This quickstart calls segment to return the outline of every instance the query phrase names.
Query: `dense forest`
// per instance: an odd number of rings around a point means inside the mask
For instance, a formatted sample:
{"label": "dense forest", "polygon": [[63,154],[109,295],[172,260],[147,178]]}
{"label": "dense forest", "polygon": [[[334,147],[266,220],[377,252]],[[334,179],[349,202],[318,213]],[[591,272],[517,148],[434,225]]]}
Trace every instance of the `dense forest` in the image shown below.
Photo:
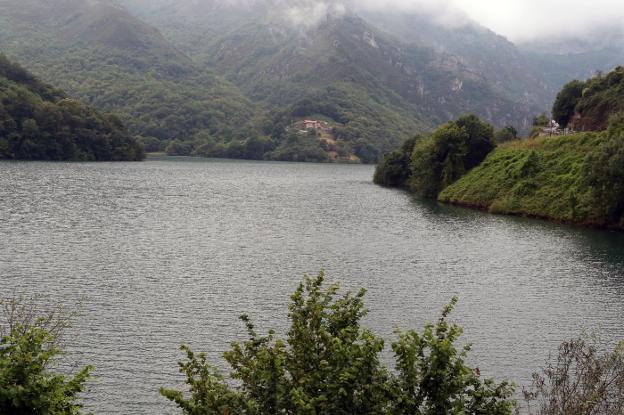
{"label": "dense forest", "polygon": [[212,72],[198,66],[188,57],[164,39],[157,30],[129,14],[125,9],[110,1],[59,0],[54,2],[46,2],[39,0],[0,0],[0,47],[11,60],[18,62],[40,78],[61,88],[69,95],[100,111],[115,114],[127,127],[131,134],[144,137],[147,144],[155,137],[165,148],[168,140],[192,140],[196,135],[216,137],[226,141],[246,136],[248,125],[256,110],[252,103],[234,86]]}
{"label": "dense forest", "polygon": [[453,183],[468,171],[481,163],[490,152],[495,148],[494,134],[494,128],[474,115],[467,115],[441,126],[428,136],[415,138],[407,141],[400,148],[385,155],[377,167],[374,177],[375,183],[387,186],[408,188],[425,196],[435,198],[446,187]]}
{"label": "dense forest", "polygon": [[576,130],[603,130],[607,128],[610,116],[624,110],[624,67],[620,66],[606,74],[600,73],[596,76],[585,81],[574,80],[565,85],[557,97],[553,107],[553,116],[561,125],[568,126]]}
{"label": "dense forest", "polygon": [[144,155],[142,146],[128,133],[119,119],[111,115],[103,115],[73,99],[69,99],[65,93],[42,82],[19,66],[10,62],[5,56],[0,55],[0,159],[51,160],[141,160]]}

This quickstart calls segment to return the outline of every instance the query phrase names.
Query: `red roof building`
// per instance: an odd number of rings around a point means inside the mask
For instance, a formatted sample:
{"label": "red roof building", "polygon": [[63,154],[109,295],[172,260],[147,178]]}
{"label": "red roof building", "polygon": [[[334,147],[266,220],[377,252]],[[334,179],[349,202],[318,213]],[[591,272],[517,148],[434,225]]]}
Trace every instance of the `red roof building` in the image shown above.
{"label": "red roof building", "polygon": [[320,130],[324,127],[323,126],[321,122],[316,120],[305,120],[303,121],[304,127],[305,129],[312,130]]}

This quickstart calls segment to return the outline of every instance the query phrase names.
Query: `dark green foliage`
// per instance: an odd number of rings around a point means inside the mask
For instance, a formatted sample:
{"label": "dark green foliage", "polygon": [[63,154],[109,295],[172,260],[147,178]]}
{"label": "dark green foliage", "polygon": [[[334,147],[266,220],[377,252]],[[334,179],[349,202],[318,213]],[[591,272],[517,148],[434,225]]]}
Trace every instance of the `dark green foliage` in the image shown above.
{"label": "dark green foliage", "polygon": [[607,138],[587,155],[581,174],[583,182],[586,186],[590,187],[593,198],[593,206],[598,218],[602,218],[608,223],[614,223],[624,225],[624,112],[613,117],[609,130],[605,133]]}
{"label": "dark green foliage", "polygon": [[34,315],[13,300],[0,302],[4,309],[6,321],[0,322],[0,414],[21,415],[43,414],[50,415],[78,415],[83,413],[80,395],[84,390],[92,368],[87,366],[79,370],[73,377],[68,377],[49,368],[63,354],[58,345],[60,333],[66,322],[59,318],[56,312],[41,316]]}
{"label": "dark green foliage", "polygon": [[328,155],[321,147],[320,142],[315,135],[291,133],[289,133],[282,137],[282,143],[275,149],[264,157],[271,160],[286,161],[313,162],[325,162],[329,161]]}
{"label": "dark green foliage", "polygon": [[549,122],[549,119],[546,113],[543,113],[533,118],[532,126],[536,127],[544,127],[548,126]]}
{"label": "dark green foliage", "polygon": [[501,143],[514,140],[518,138],[518,131],[512,126],[507,126],[499,130],[495,133],[495,140],[497,143]]}
{"label": "dark green foliage", "polygon": [[574,80],[565,85],[561,91],[558,94],[552,109],[553,119],[562,126],[567,126],[574,115],[575,109],[583,94],[583,90],[585,85],[582,81]]}
{"label": "dark green foliage", "polygon": [[192,143],[188,143],[192,148],[191,155],[204,157],[242,159],[255,160],[262,160],[268,157],[269,152],[275,148],[275,142],[269,138],[253,135],[246,139],[238,139],[227,142],[221,141],[217,141],[211,137],[198,134]]}
{"label": "dark green foliage", "polygon": [[152,152],[158,152],[164,150],[163,146],[161,141],[154,137],[142,137],[140,136],[136,138],[140,144],[144,147],[145,152],[151,153]]}
{"label": "dark green foliage", "polygon": [[241,343],[233,343],[231,350],[224,355],[232,370],[231,377],[235,382],[233,386],[208,364],[203,354],[196,355],[187,347],[183,347],[188,360],[180,363],[180,370],[185,375],[189,391],[188,399],[182,391],[161,389],[161,394],[176,403],[185,415],[247,414],[297,414],[322,415],[383,414],[396,415],[471,414],[508,415],[513,411],[512,388],[508,383],[495,384],[492,380],[482,380],[464,361],[469,347],[457,351],[455,344],[461,333],[461,328],[446,321],[454,303],[447,307],[438,323],[426,326],[422,336],[415,331],[399,332],[399,338],[392,346],[396,359],[396,374],[389,373],[380,361],[380,354],[384,348],[384,341],[368,330],[360,327],[361,319],[367,314],[363,303],[364,291],[338,296],[338,285],[323,288],[324,277],[322,273],[315,279],[306,278],[292,297],[289,316],[292,324],[286,338],[282,341],[273,331],[264,337],[258,335],[248,317],[243,317],[250,339]]}
{"label": "dark green foliage", "polygon": [[494,149],[495,145],[493,140],[494,132],[493,126],[480,120],[476,115],[466,115],[459,118],[454,122],[461,130],[465,131],[467,135],[466,139],[467,152],[462,157],[463,169],[466,171],[472,169],[482,162],[489,153]]}
{"label": "dark green foliage", "polygon": [[398,149],[391,152],[385,155],[377,166],[374,175],[374,182],[380,185],[392,187],[401,187],[405,186],[407,181],[411,175],[410,163],[411,157],[414,147],[420,138],[416,137],[408,140]]}
{"label": "dark green foliage", "polygon": [[[569,125],[578,130],[605,130],[608,126],[610,116],[624,110],[624,67],[620,66],[605,75],[600,74],[584,82],[578,81],[573,81],[567,84],[559,94],[553,108],[553,115],[558,122],[563,125]],[[578,118],[574,118],[574,114],[578,114]]]}
{"label": "dark green foliage", "polygon": [[[427,197],[436,197],[443,189],[462,177],[465,173],[479,164],[494,149],[494,130],[492,126],[482,121],[474,115],[465,115],[452,122],[442,125],[430,136],[412,141],[400,149],[388,154],[378,165],[374,179],[376,183],[388,186],[406,186]],[[408,148],[412,148],[410,155],[406,152]]]}
{"label": "dark green foliage", "polygon": [[480,163],[494,147],[493,138],[494,132],[493,127],[486,123],[482,122],[473,114],[461,117],[455,121],[439,127],[432,136],[422,141],[415,146],[412,156],[411,165],[412,176],[410,182],[410,187],[422,194],[429,197],[437,197],[438,193],[457,180],[468,171]]}
{"label": "dark green foliage", "polygon": [[46,369],[50,362],[59,355],[60,351],[53,346],[49,347],[54,340],[49,332],[38,326],[42,323],[38,321],[28,328],[18,323],[9,334],[0,339],[0,413],[15,415],[47,414],[54,415],[67,415],[80,414],[82,407],[78,395],[83,392],[85,383],[89,377],[90,367],[83,368],[73,377],[68,379],[63,375],[55,373]]}
{"label": "dark green foliage", "polygon": [[173,140],[166,146],[165,151],[167,155],[172,156],[190,156],[193,149],[191,143],[181,142],[177,140]]}
{"label": "dark green foliage", "polygon": [[103,115],[68,98],[60,91],[45,85],[20,67],[9,62],[4,56],[0,54],[0,159],[53,160],[141,160],[143,156],[143,148],[134,138],[130,136],[116,116]]}
{"label": "dark green foliage", "polygon": [[397,361],[397,374],[392,380],[392,414],[410,415],[415,414],[431,415],[444,414],[471,414],[496,415],[511,414],[516,406],[511,399],[513,387],[506,382],[495,384],[491,379],[481,380],[474,370],[466,365],[465,360],[470,350],[469,345],[458,351],[454,345],[462,334],[462,328],[446,321],[456,302],[455,298],[452,303],[445,308],[438,324],[427,324],[422,334],[412,330],[405,332],[398,331],[398,340],[392,345]]}
{"label": "dark green foliage", "polygon": [[442,167],[438,159],[436,142],[432,135],[419,141],[414,148],[410,161],[410,167],[411,173],[408,180],[408,187],[413,190],[416,190],[419,194],[434,198],[440,190],[441,184],[441,173]]}

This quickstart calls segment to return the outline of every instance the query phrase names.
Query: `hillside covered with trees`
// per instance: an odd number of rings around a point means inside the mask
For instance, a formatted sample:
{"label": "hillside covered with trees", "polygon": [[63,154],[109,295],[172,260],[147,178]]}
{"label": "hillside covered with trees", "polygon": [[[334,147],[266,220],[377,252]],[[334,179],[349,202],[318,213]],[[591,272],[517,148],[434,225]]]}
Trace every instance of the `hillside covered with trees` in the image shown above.
{"label": "hillside covered with trees", "polygon": [[487,210],[491,212],[542,218],[576,224],[624,229],[624,113],[612,115],[606,131],[508,141],[495,146],[493,139],[494,129],[473,116],[464,117],[440,127],[430,136],[410,140],[398,149],[385,155],[375,171],[374,181],[380,185],[405,188],[427,197],[434,198],[442,202]]}
{"label": "hillside covered with trees", "polygon": [[435,198],[445,188],[457,180],[468,171],[481,163],[494,148],[494,128],[474,115],[467,115],[441,126],[428,136],[415,138],[408,141],[398,149],[386,154],[377,167],[374,177],[375,183],[386,186],[407,188],[424,196]]}
{"label": "hillside covered with trees", "polygon": [[[456,47],[449,54],[449,48],[417,41],[415,33],[431,31],[436,25],[431,22],[425,28],[418,19],[418,26],[404,36],[386,29],[385,21],[362,14],[355,8],[344,13],[329,13],[326,17],[313,22],[295,22],[280,14],[270,12],[275,1],[239,3],[171,1],[125,0],[126,4],[165,33],[178,47],[240,88],[249,98],[265,107],[277,109],[278,117],[269,117],[267,124],[276,132],[285,121],[320,113],[343,125],[336,137],[347,147],[352,146],[356,155],[365,160],[369,158],[364,148],[376,149],[376,158],[413,135],[430,131],[434,126],[472,111],[500,127],[511,124],[520,129],[530,125],[530,114],[543,102],[543,96],[526,90],[543,91],[542,85],[533,78],[520,81],[516,74],[528,72],[520,69],[510,75],[483,64],[485,57],[466,59],[454,51],[467,50],[466,45]],[[479,30],[471,32],[479,38],[473,50],[493,49],[500,50],[498,43],[491,47],[491,39],[482,41]],[[521,91],[507,90],[517,85],[521,84]],[[508,65],[511,60],[501,57]],[[494,73],[502,77],[493,79]]]}
{"label": "hillside covered with trees", "polygon": [[112,160],[141,160],[144,155],[142,146],[128,133],[119,119],[111,115],[103,115],[73,99],[69,99],[65,93],[42,82],[19,66],[12,63],[0,54],[0,159],[53,160],[91,160],[95,161]]}
{"label": "hillside covered with trees", "polygon": [[570,127],[576,130],[603,130],[607,128],[610,117],[615,114],[624,110],[624,67],[620,66],[606,74],[600,74],[585,81],[574,80],[566,84],[558,95],[553,107],[553,116],[559,124]]}
{"label": "hillside covered with trees", "polygon": [[[340,161],[372,163],[414,135],[429,133],[436,126],[471,112],[499,128],[510,126],[522,133],[529,130],[532,116],[550,102],[561,82],[545,75],[540,63],[530,59],[512,43],[470,20],[456,27],[447,27],[417,12],[406,15],[390,11],[371,13],[354,5],[336,14],[330,10],[320,18],[294,19],[286,13],[274,13],[278,0],[242,2],[167,0],[0,0],[0,50],[44,81],[62,88],[70,96],[100,111],[115,114],[144,145],[148,152],[163,151],[173,155],[300,161]],[[304,119],[317,117],[332,123],[331,141],[301,131],[297,135],[290,126]],[[586,111],[589,124],[607,122],[590,111]],[[307,2],[292,3],[295,9]]]}
{"label": "hillside covered with trees", "polygon": [[117,115],[133,134],[164,141],[173,139],[188,140],[200,133],[223,140],[229,140],[246,132],[247,124],[255,114],[254,106],[237,88],[208,70],[199,67],[187,56],[167,41],[156,29],[134,17],[115,2],[104,0],[59,0],[52,2],[37,0],[0,0],[0,50],[42,79],[63,89],[69,95],[99,110]]}
{"label": "hillside covered with trees", "polygon": [[[417,42],[379,29],[382,22],[363,18],[354,10],[310,24],[293,22],[271,13],[272,2],[243,3],[164,1],[59,0],[52,3],[39,0],[0,0],[0,48],[13,60],[18,61],[42,79],[64,89],[69,95],[99,110],[116,114],[134,135],[139,135],[147,150],[182,155],[303,161],[356,160],[375,163],[383,153],[391,150],[416,133],[426,133],[436,125],[471,111],[498,125],[515,125],[520,129],[526,126],[542,96],[525,89],[538,83],[523,78],[520,91],[510,90],[522,69],[495,79],[492,75],[504,73],[482,64],[485,57],[469,59],[455,53],[467,48],[457,47],[450,53],[428,42]],[[311,136],[292,134],[287,128],[294,123],[316,115],[330,119],[334,128],[331,146]],[[484,45],[492,41],[487,34]]]}

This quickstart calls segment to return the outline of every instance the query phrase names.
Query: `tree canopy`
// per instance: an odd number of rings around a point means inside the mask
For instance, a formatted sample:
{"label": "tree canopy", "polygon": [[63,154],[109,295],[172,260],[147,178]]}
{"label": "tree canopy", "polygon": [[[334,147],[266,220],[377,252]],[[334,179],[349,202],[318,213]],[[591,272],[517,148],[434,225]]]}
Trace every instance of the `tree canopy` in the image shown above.
{"label": "tree canopy", "polygon": [[[573,128],[581,130],[606,130],[609,124],[609,118],[613,115],[624,110],[624,67],[620,66],[606,74],[599,74],[585,81],[574,80],[565,85],[558,95],[553,107],[553,118],[563,126],[569,125]],[[575,120],[574,115],[579,115]]]}
{"label": "tree canopy", "polygon": [[187,357],[180,364],[180,371],[186,378],[188,392],[163,388],[161,394],[175,403],[186,415],[227,414],[314,414],[318,415],[387,414],[397,415],[472,414],[502,415],[512,413],[515,403],[511,397],[514,388],[507,382],[497,383],[490,379],[484,379],[464,362],[470,347],[458,348],[454,346],[462,332],[460,327],[447,321],[456,300],[444,309],[442,316],[437,323],[427,325],[422,333],[413,330],[396,332],[398,337],[391,345],[395,358],[395,371],[389,371],[381,362],[380,355],[384,347],[384,340],[369,330],[361,327],[361,321],[367,312],[364,306],[365,290],[339,295],[337,285],[324,286],[324,276],[322,272],[315,278],[306,278],[292,296],[289,308],[290,327],[284,339],[272,331],[263,336],[258,334],[248,315],[241,317],[247,328],[247,341],[233,343],[231,350],[224,355],[231,368],[230,382],[208,363],[205,354],[196,354],[187,346],[182,347]]}
{"label": "tree canopy", "polygon": [[494,130],[492,126],[482,121],[474,115],[465,115],[454,121],[442,125],[429,136],[417,139],[408,145],[412,147],[411,154],[407,155],[406,147],[388,154],[378,166],[375,175],[375,183],[391,186],[405,186],[422,194],[429,197],[435,197],[445,188],[457,180],[468,171],[480,164],[494,148]]}
{"label": "tree canopy", "polygon": [[44,84],[19,66],[11,63],[4,56],[0,54],[0,159],[55,160],[141,160],[143,156],[143,148],[125,129],[119,119],[110,115],[102,115],[74,100],[70,99],[61,91]]}
{"label": "tree canopy", "polygon": [[89,366],[80,369],[71,377],[50,368],[63,355],[58,343],[69,320],[63,309],[56,309],[45,312],[36,309],[34,305],[14,298],[0,301],[4,313],[0,322],[0,414],[23,415],[41,414],[52,415],[79,415],[83,413],[81,396],[93,368]]}

